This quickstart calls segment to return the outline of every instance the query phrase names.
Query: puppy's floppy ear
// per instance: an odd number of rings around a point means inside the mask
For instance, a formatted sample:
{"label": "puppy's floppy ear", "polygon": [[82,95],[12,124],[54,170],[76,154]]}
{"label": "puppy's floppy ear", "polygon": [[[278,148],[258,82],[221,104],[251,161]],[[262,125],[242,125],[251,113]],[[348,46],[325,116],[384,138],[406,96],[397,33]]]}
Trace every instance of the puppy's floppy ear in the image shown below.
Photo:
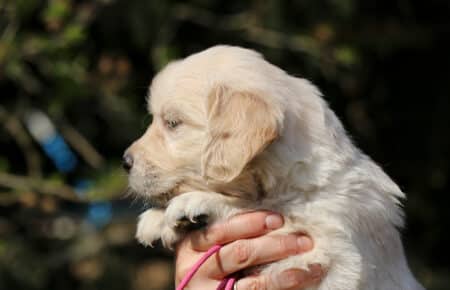
{"label": "puppy's floppy ear", "polygon": [[278,136],[277,121],[274,110],[260,97],[256,93],[235,91],[225,86],[216,86],[208,96],[206,109],[208,121],[208,135],[202,158],[202,173],[205,178],[217,182],[226,183],[231,181],[239,175],[246,165],[249,162]]}

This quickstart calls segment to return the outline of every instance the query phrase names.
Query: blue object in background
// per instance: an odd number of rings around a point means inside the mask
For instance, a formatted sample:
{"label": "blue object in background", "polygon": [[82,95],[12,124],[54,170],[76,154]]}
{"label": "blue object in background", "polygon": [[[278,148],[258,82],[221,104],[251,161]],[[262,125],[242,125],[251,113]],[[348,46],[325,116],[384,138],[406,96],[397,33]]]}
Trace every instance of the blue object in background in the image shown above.
{"label": "blue object in background", "polygon": [[[112,203],[108,202],[96,202],[92,203],[89,203],[86,214],[86,218],[88,222],[94,225],[99,228],[104,226],[110,222],[113,216]],[[92,187],[93,183],[90,179],[78,179],[73,184],[76,194],[81,198],[85,198],[85,193]]]}
{"label": "blue object in background", "polygon": [[[51,159],[58,170],[63,173],[69,173],[74,171],[79,164],[78,159],[66,142],[61,134],[60,135],[50,118],[44,113],[38,110],[30,110],[26,116],[25,122],[31,134],[37,142],[39,142],[47,156]],[[111,221],[113,214],[111,202],[96,202],[87,204],[87,210],[85,216],[88,222],[98,227],[103,227]],[[90,179],[81,178],[75,181],[73,186],[77,195],[81,198],[85,198],[85,193],[92,187],[93,183]]]}
{"label": "blue object in background", "polygon": [[30,110],[25,116],[25,123],[30,133],[33,137],[42,147],[47,156],[52,160],[56,167],[60,172],[67,173],[73,171],[76,167],[78,163],[77,158],[56,128],[51,120],[44,112],[37,110]]}
{"label": "blue object in background", "polygon": [[107,224],[111,220],[112,216],[112,204],[109,202],[99,202],[95,203],[91,203],[88,209],[87,217],[88,221],[98,227],[101,227]]}
{"label": "blue object in background", "polygon": [[41,144],[45,152],[53,162],[59,171],[66,173],[70,172],[76,168],[78,162],[76,157],[74,153],[70,149],[60,134],[57,133],[52,136],[46,140],[43,140]]}
{"label": "blue object in background", "polygon": [[83,198],[85,197],[85,193],[89,190],[89,188],[93,186],[93,182],[91,180],[87,179],[77,179],[73,184],[74,190],[78,197]]}

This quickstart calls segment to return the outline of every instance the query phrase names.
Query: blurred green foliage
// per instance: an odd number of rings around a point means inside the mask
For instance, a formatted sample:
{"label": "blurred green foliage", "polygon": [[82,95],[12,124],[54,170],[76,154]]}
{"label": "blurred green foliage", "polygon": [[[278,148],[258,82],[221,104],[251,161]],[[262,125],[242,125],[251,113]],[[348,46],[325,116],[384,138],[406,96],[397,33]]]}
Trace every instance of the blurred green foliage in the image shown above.
{"label": "blurred green foliage", "polygon": [[[404,206],[408,217],[404,240],[413,271],[430,290],[448,289],[450,272],[449,236],[445,230],[449,225],[448,197],[449,179],[450,57],[450,2],[435,0],[362,1],[348,0],[298,1],[256,0],[248,1],[192,0],[188,1],[162,0],[102,0],[86,1],[64,0],[0,0],[0,289],[170,289],[172,285],[170,255],[160,249],[144,249],[133,240],[136,216],[143,206],[121,198],[126,189],[125,177],[118,167],[123,150],[142,133],[152,118],[146,115],[145,100],[148,84],[154,74],[171,60],[182,57],[216,44],[232,44],[253,48],[264,54],[267,59],[295,75],[306,77],[318,85],[359,146],[380,163],[409,196]],[[24,122],[29,111],[37,109],[48,115],[80,161],[76,170],[69,174],[59,173],[37,142],[33,139]],[[113,214],[104,224],[92,223],[92,215],[107,214],[110,206]],[[81,195],[75,182],[81,177],[88,181]]]}

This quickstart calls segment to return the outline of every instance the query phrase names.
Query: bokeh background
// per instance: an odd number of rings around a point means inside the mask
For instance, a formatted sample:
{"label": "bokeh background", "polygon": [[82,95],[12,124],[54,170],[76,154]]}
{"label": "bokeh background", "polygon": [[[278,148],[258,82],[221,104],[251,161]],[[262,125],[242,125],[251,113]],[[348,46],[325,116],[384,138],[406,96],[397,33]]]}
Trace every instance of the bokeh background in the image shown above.
{"label": "bokeh background", "polygon": [[126,198],[126,177],[120,168],[120,159],[125,148],[142,133],[152,120],[146,113],[145,98],[149,81],[170,60],[183,57],[216,44],[235,44],[259,50],[270,61],[292,74],[310,79],[322,89],[326,99],[343,121],[356,143],[385,169],[409,196],[405,204],[407,225],[404,231],[404,242],[413,271],[429,290],[450,289],[449,211],[450,27],[450,2],[446,0],[381,0],[361,1],[351,0],[245,1],[193,0],[189,1],[121,0],[84,1],[64,0],[0,0],[0,289],[118,289],[155,290],[172,289],[172,255],[160,248],[151,249],[139,246],[133,238],[137,214],[144,209],[142,201]]}

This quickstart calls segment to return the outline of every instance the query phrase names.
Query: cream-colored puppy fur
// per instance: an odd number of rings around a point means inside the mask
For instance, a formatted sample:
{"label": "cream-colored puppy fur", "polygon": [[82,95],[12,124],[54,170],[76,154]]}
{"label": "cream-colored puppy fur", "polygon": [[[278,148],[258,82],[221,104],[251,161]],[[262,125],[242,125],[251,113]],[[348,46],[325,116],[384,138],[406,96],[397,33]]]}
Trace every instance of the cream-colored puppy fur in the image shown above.
{"label": "cream-colored puppy fur", "polygon": [[256,52],[238,47],[216,46],[170,64],[154,78],[150,90],[149,109],[153,116],[153,122],[145,134],[126,151],[134,160],[129,179],[131,188],[161,206],[144,212],[139,219],[137,237],[143,244],[149,244],[160,238],[167,247],[179,241],[182,234],[176,230],[177,223],[184,217],[194,220],[198,216],[207,214],[210,222],[225,219],[237,213],[255,209],[267,209],[282,213],[285,218],[285,225],[278,233],[306,232],[316,242],[313,251],[268,265],[263,272],[281,271],[292,267],[308,269],[308,265],[320,263],[327,271],[327,275],[315,289],[344,290],[410,290],[423,289],[415,280],[408,267],[398,229],[404,225],[399,200],[405,196],[398,187],[373,161],[354,146],[336,116],[321,97],[319,90],[307,80],[293,77],[267,62]]}

